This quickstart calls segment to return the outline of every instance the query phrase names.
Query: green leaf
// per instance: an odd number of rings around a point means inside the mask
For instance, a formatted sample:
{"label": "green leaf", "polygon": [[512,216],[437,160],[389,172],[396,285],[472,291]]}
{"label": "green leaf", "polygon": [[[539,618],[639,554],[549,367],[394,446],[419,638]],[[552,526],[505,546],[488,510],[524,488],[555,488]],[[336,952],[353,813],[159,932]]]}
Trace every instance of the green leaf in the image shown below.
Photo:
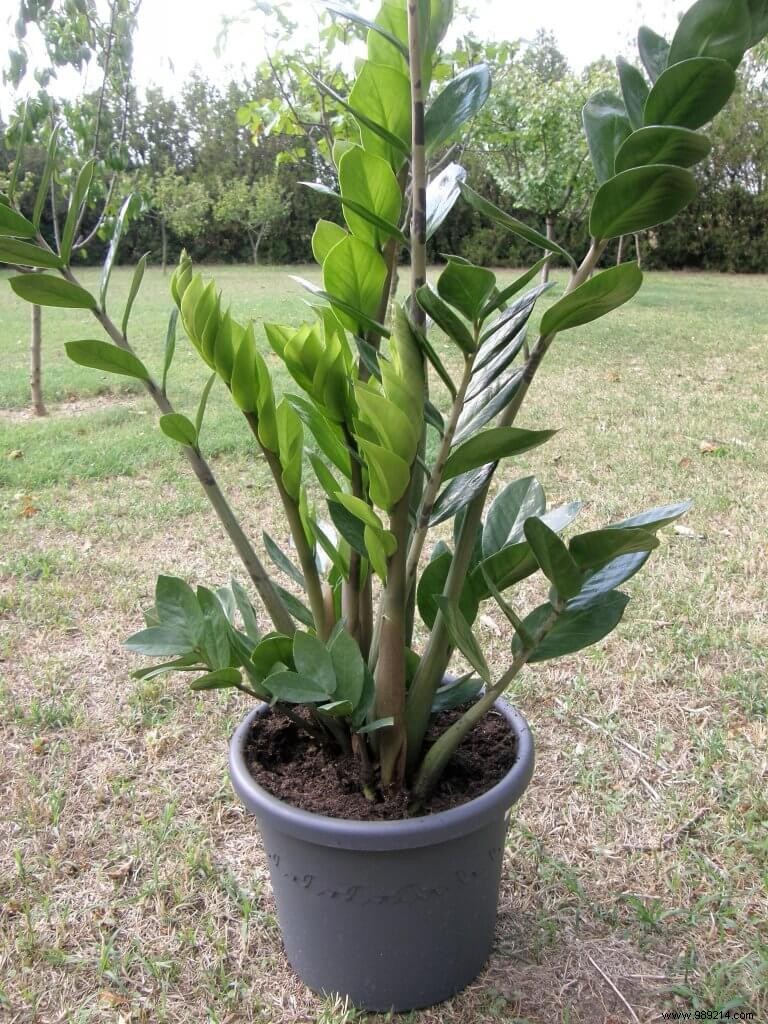
{"label": "green leaf", "polygon": [[[620,622],[629,599],[624,593],[612,591],[586,608],[563,611],[548,634],[539,644],[533,655],[528,659],[529,663],[535,663],[571,654],[598,642],[613,631]],[[534,634],[552,613],[552,607],[548,602],[536,609],[522,621],[528,634]],[[513,640],[513,651],[520,648],[519,640]]]}
{"label": "green leaf", "polygon": [[389,162],[357,146],[352,146],[341,158],[339,165],[339,182],[344,208],[344,216],[351,232],[374,246],[382,245],[391,235],[404,241],[404,237],[397,225],[401,214],[402,196],[397,180]]}
{"label": "green leaf", "polygon": [[87,200],[93,178],[95,164],[95,160],[89,160],[84,164],[79,173],[71,195],[67,214],[61,236],[60,247],[60,254],[63,261],[69,264],[75,233],[79,224],[82,210]]}
{"label": "green leaf", "polygon": [[236,668],[222,668],[206,674],[195,679],[190,685],[190,689],[194,691],[203,691],[239,687],[242,683],[242,678],[240,670]]}
{"label": "green leaf", "polygon": [[251,656],[251,661],[253,668],[257,675],[262,681],[272,672],[276,665],[293,667],[292,647],[293,643],[292,638],[281,634],[272,633],[267,635],[258,643]]}
{"label": "green leaf", "polygon": [[711,142],[706,135],[684,128],[672,126],[649,126],[641,128],[630,135],[617,153],[615,169],[617,173],[636,167],[647,165],[660,164],[689,167],[703,160],[711,151]]}
{"label": "green leaf", "polygon": [[194,424],[184,414],[174,413],[160,416],[159,423],[162,432],[177,443],[197,449],[198,437]]}
{"label": "green leaf", "polygon": [[131,677],[135,679],[142,679],[149,680],[176,671],[183,671],[198,670],[203,668],[199,654],[193,652],[171,661],[148,667],[131,672]]}
{"label": "green leaf", "polygon": [[191,654],[192,648],[185,631],[161,625],[162,626],[152,626],[133,635],[124,642],[124,646],[132,652],[154,657],[158,655],[162,657]]}
{"label": "green leaf", "polygon": [[559,245],[515,218],[506,213],[481,196],[464,182],[460,182],[459,187],[463,197],[473,209],[512,233],[538,247],[562,256],[570,265],[575,267],[575,263],[572,257]]}
{"label": "green leaf", "polygon": [[459,128],[478,113],[488,99],[491,86],[491,74],[487,64],[480,64],[466,69],[451,80],[435,98],[425,115],[425,143],[427,156],[431,155],[457,132]]}
{"label": "green leaf", "polygon": [[46,160],[39,183],[35,201],[32,222],[36,229],[39,228],[41,218],[50,190],[50,183],[55,169],[58,140],[59,125],[54,125],[47,147]]}
{"label": "green leaf", "polygon": [[616,153],[631,131],[630,124],[623,101],[611,90],[602,90],[591,97],[584,106],[582,114],[584,128],[593,165],[598,182],[603,183],[613,176]]}
{"label": "green leaf", "polygon": [[595,196],[590,217],[590,232],[596,238],[607,239],[647,229],[671,219],[691,202],[697,194],[697,183],[691,172],[683,168],[665,165],[651,165],[629,169],[618,174],[602,185]]}
{"label": "green leaf", "polygon": [[675,521],[683,515],[690,509],[693,502],[689,500],[678,503],[655,507],[624,520],[610,525],[606,529],[617,530],[636,527],[641,527],[653,530],[658,530]]}
{"label": "green leaf", "polygon": [[22,215],[4,204],[0,204],[0,236],[31,238],[36,236],[36,229],[33,223],[28,220]]}
{"label": "green leaf", "polygon": [[329,646],[329,650],[336,681],[335,697],[339,700],[348,701],[351,705],[352,710],[358,707],[363,696],[365,679],[365,663],[358,646],[354,639],[343,628],[333,639]]}
{"label": "green leaf", "polygon": [[130,287],[123,315],[121,327],[123,335],[127,336],[128,325],[133,306],[139,290],[143,278],[147,263],[149,253],[145,253],[139,260],[135,268]]}
{"label": "green leaf", "polygon": [[508,301],[537,276],[549,258],[545,256],[540,259],[527,271],[505,288],[492,297],[481,312],[481,317],[484,321],[494,311],[505,306]]}
{"label": "green leaf", "polygon": [[638,48],[642,62],[653,84],[659,78],[666,68],[669,51],[669,44],[664,38],[646,26],[642,26],[638,32]]}
{"label": "green leaf", "polygon": [[317,223],[312,238],[311,243],[313,254],[317,263],[322,266],[330,250],[348,234],[341,225],[321,218]]}
{"label": "green leaf", "polygon": [[330,703],[321,705],[318,708],[319,711],[331,717],[350,717],[354,709],[352,703],[347,700],[337,700]]}
{"label": "green leaf", "polygon": [[356,552],[367,559],[368,555],[364,537],[364,525],[360,518],[344,506],[341,502],[329,500],[327,506],[333,524],[339,533]]}
{"label": "green leaf", "polygon": [[25,274],[9,278],[10,288],[25,301],[38,305],[65,308],[95,309],[97,305],[93,296],[84,289],[62,278],[41,274]]}
{"label": "green leaf", "polygon": [[511,427],[500,426],[491,428],[473,436],[452,451],[445,465],[442,479],[447,480],[472,470],[482,465],[525,452],[544,443],[557,432],[553,430],[532,431]]}
{"label": "green leaf", "polygon": [[247,592],[237,580],[232,579],[231,584],[231,589],[239,612],[242,620],[244,630],[247,637],[256,644],[260,641],[261,635],[258,625],[257,617],[255,609],[248,596]]}
{"label": "green leaf", "polygon": [[63,265],[59,256],[51,251],[42,247],[12,238],[0,235],[0,263],[46,269],[60,269]]}
{"label": "green leaf", "polygon": [[753,47],[765,37],[768,33],[768,0],[748,0],[748,6],[750,14],[751,24],[748,45],[749,48]]}
{"label": "green leaf", "polygon": [[566,295],[546,311],[542,319],[540,330],[542,336],[583,325],[601,317],[629,301],[639,289],[642,283],[642,274],[635,262],[628,262],[601,272]]}
{"label": "green leaf", "polygon": [[360,65],[355,83],[350,94],[347,107],[360,124],[361,141],[364,149],[387,160],[394,166],[399,166],[410,151],[411,128],[410,85],[407,76],[392,68],[363,61]]}
{"label": "green leaf", "polygon": [[457,604],[441,594],[437,599],[449,636],[454,646],[458,648],[469,663],[486,683],[490,685],[491,679],[491,673],[484,656],[470,627]]}
{"label": "green leaf", "polygon": [[583,574],[565,544],[556,533],[540,519],[531,517],[524,523],[524,531],[526,539],[535,556],[541,570],[554,586],[561,597],[568,598],[576,596],[581,589]]}
{"label": "green leaf", "polygon": [[201,431],[208,400],[212,387],[217,378],[217,373],[215,372],[210,375],[201,395],[195,419],[195,430],[198,437]]}
{"label": "green leaf", "polygon": [[642,128],[644,107],[649,93],[649,88],[641,72],[633,65],[620,56],[616,62],[625,108],[632,130]]}
{"label": "green leaf", "polygon": [[426,335],[411,322],[410,323],[411,331],[418,346],[445,385],[451,395],[451,397],[455,399],[457,392],[456,386],[434,348]]}
{"label": "green leaf", "polygon": [[470,400],[466,401],[458,421],[453,443],[457,446],[494,418],[507,407],[515,394],[522,378],[523,371],[513,367],[498,376]]}
{"label": "green leaf", "polygon": [[323,0],[323,4],[330,13],[344,18],[361,27],[366,28],[378,34],[398,50],[406,61],[408,60],[408,50],[398,38],[375,21],[371,21],[363,17],[355,10],[345,4],[329,2],[329,0]]}
{"label": "green leaf", "polygon": [[297,275],[290,275],[291,279],[295,281],[302,287],[318,299],[329,303],[341,310],[367,331],[371,331],[381,337],[390,338],[390,332],[388,328],[372,318],[368,317],[352,305],[322,289],[318,287],[311,282]]}
{"label": "green leaf", "polygon": [[161,625],[173,629],[186,636],[192,647],[201,639],[204,621],[204,617],[194,592],[185,581],[179,578],[160,575],[156,581],[155,598],[155,610]]}
{"label": "green leaf", "polygon": [[323,703],[328,701],[328,694],[314,678],[289,671],[282,671],[269,676],[261,683],[273,696],[276,700],[288,703]]}
{"label": "green leaf", "polygon": [[581,568],[595,571],[616,557],[640,551],[652,551],[660,545],[655,533],[640,527],[625,527],[618,530],[608,528],[588,532],[572,538],[569,546],[572,555]]}
{"label": "green leaf", "polygon": [[311,433],[320,449],[325,455],[348,480],[351,476],[351,465],[350,456],[343,440],[342,434],[336,425],[331,423],[314,405],[302,397],[286,393],[285,398],[301,420]]}
{"label": "green leaf", "polygon": [[438,688],[433,699],[431,710],[433,715],[459,707],[475,699],[480,693],[482,689],[482,680],[474,678],[470,673]]}
{"label": "green leaf", "polygon": [[221,602],[219,596],[207,588],[199,585],[196,592],[197,599],[204,616],[204,630],[202,644],[209,667],[214,670],[230,667],[231,658],[230,643],[230,638],[232,631]]}
{"label": "green leaf", "polygon": [[391,727],[394,723],[394,717],[390,716],[376,719],[369,722],[355,731],[360,735],[368,734],[379,730],[383,728]]}
{"label": "green leaf", "polygon": [[430,526],[434,526],[454,516],[474,499],[486,487],[496,468],[496,464],[492,463],[480,467],[475,470],[460,475],[452,479],[436,500],[430,519]]}
{"label": "green leaf", "polygon": [[[358,311],[367,319],[374,318],[378,310],[387,273],[386,265],[381,255],[375,248],[352,235],[340,241],[329,253],[323,265],[323,285],[335,306],[337,315],[342,324],[355,333],[365,334],[366,320],[356,315]],[[344,310],[350,308],[356,311],[353,316]]]}
{"label": "green leaf", "polygon": [[293,658],[296,669],[299,674],[312,679],[323,691],[328,697],[336,694],[336,677],[332,658],[330,653],[323,643],[315,637],[297,630],[293,642]]}
{"label": "green leaf", "polygon": [[654,84],[646,103],[644,121],[646,125],[674,125],[695,130],[707,123],[723,108],[735,88],[736,80],[733,69],[726,61],[707,57],[699,57],[683,61],[667,68]]}
{"label": "green leaf", "polygon": [[179,315],[179,308],[174,306],[169,318],[164,348],[164,357],[161,389],[163,394],[166,394],[167,388],[167,378],[173,359],[175,353],[177,326]]}
{"label": "green leaf", "polygon": [[[416,599],[420,616],[428,629],[432,629],[439,609],[438,599],[443,593],[453,557],[446,545],[437,546],[432,557],[422,573],[418,583]],[[468,583],[463,587],[459,600],[459,607],[463,616],[469,624],[473,623],[477,615],[479,603],[473,587]]]}
{"label": "green leaf", "polygon": [[298,568],[295,567],[288,557],[265,530],[262,537],[266,552],[273,563],[280,571],[284,573],[300,587],[305,588],[305,580],[303,575]]}
{"label": "green leaf", "polygon": [[546,501],[544,491],[538,480],[531,475],[512,482],[502,489],[490,505],[483,529],[482,538],[482,553],[486,558],[506,545],[519,542],[524,536],[523,526],[526,519],[533,517],[542,517],[546,508]]}
{"label": "green leaf", "polygon": [[65,349],[68,356],[72,361],[80,365],[108,372],[132,377],[141,380],[149,380],[149,374],[142,362],[132,353],[124,350],[111,343],[98,340],[83,340],[65,343]]}
{"label": "green leaf", "polygon": [[[374,210],[362,203],[336,192],[332,188],[320,183],[302,181],[298,183],[316,192],[333,198],[341,204],[348,224],[350,214],[355,221],[357,230],[352,231],[354,235],[368,241],[371,245],[378,246],[384,240],[390,237],[395,237],[403,244],[407,244],[407,238],[396,224],[379,216]],[[389,164],[380,158],[367,154],[372,159],[380,160],[383,165],[392,173]],[[360,147],[350,147],[364,152]],[[366,229],[361,230],[361,225],[367,225]],[[400,198],[398,187],[398,198]]]}
{"label": "green leaf", "polygon": [[426,236],[427,240],[432,237],[445,220],[455,204],[460,194],[459,184],[466,179],[466,170],[461,166],[455,163],[451,163],[436,177],[428,184],[426,192]]}
{"label": "green leaf", "polygon": [[[11,167],[11,171],[8,186],[8,197],[11,202],[14,197],[16,188],[24,161],[24,156],[29,124],[30,118],[30,101],[28,97],[24,102],[23,115],[20,119],[20,123],[16,157]],[[24,68],[26,68],[26,56],[24,59]],[[13,59],[13,51],[11,51],[11,56]]]}
{"label": "green leaf", "polygon": [[471,323],[480,320],[480,312],[488,300],[496,284],[495,274],[490,270],[450,259],[437,281],[437,290],[441,298],[451,306],[459,310]]}
{"label": "green leaf", "polygon": [[698,0],[685,13],[679,23],[671,43],[668,60],[670,66],[690,58],[709,57],[725,60],[735,69],[740,63],[748,46],[751,32],[751,18],[747,0]]}
{"label": "green leaf", "polygon": [[598,601],[634,576],[645,564],[652,553],[648,551],[641,551],[623,555],[614,559],[597,571],[586,575],[580,593],[575,597],[568,601],[566,607],[568,611],[586,608]]}
{"label": "green leaf", "polygon": [[474,352],[475,348],[474,340],[468,328],[441,298],[437,294],[430,285],[426,284],[417,289],[417,299],[419,304],[445,334],[467,354]]}
{"label": "green leaf", "polygon": [[359,438],[358,443],[369,474],[369,489],[372,502],[382,510],[389,511],[405,492],[410,482],[410,464],[398,454],[381,445]]}
{"label": "green leaf", "polygon": [[126,223],[130,218],[136,206],[140,201],[136,194],[132,193],[124,200],[117,217],[109,247],[103,266],[100,282],[99,302],[102,308],[106,310],[106,297],[112,270],[122,236],[126,227]]}

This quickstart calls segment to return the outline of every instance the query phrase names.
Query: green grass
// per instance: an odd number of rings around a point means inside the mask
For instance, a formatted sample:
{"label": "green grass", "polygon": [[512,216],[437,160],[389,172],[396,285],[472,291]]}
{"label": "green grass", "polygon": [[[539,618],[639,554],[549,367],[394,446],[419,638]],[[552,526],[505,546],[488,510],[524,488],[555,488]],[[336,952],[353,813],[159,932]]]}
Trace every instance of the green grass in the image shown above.
{"label": "green grass", "polygon": [[[496,484],[535,471],[553,502],[582,497],[584,528],[688,495],[696,502],[681,531],[669,530],[645,573],[627,587],[634,598],[621,629],[600,648],[525,672],[512,695],[536,729],[538,772],[510,828],[496,953],[478,982],[450,1004],[401,1018],[414,1024],[591,1023],[629,1018],[595,964],[609,976],[645,1024],[666,1008],[768,1012],[766,773],[768,634],[768,414],[768,289],[764,277],[650,274],[634,302],[598,323],[560,336],[535,384],[518,425],[561,428],[552,442],[505,467]],[[239,568],[177,448],[158,432],[154,407],[134,384],[68,363],[63,342],[101,334],[81,312],[44,310],[44,392],[52,414],[42,421],[26,416],[28,308],[13,296],[0,276],[0,701],[6,829],[0,833],[0,1007],[13,1020],[211,1022],[350,1024],[375,1019],[306,992],[284,965],[263,854],[253,825],[230,792],[225,765],[226,739],[245,708],[237,697],[189,695],[181,681],[135,681],[120,642],[138,625],[158,571],[172,571],[198,582],[223,583]],[[203,433],[204,449],[258,547],[265,528],[283,543],[287,534],[260,463],[222,386],[214,387]],[[296,323],[308,314],[300,291],[282,270],[226,267],[215,275],[236,316]],[[130,335],[139,355],[158,372],[170,305],[167,280],[150,270],[135,308]],[[169,389],[179,410],[193,415],[207,373],[181,339]],[[480,637],[494,667],[503,666],[510,646],[505,622],[488,606]],[[110,309],[119,317],[131,274],[114,273]],[[287,381],[270,354],[280,388]]]}

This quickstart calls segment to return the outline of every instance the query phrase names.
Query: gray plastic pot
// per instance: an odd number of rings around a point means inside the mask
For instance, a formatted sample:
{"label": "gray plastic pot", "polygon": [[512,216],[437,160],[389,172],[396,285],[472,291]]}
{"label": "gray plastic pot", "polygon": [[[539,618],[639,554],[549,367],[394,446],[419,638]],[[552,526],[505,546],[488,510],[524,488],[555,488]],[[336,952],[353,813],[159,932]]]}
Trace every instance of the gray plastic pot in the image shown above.
{"label": "gray plastic pot", "polygon": [[504,701],[495,704],[518,739],[518,757],[510,772],[489,791],[463,805],[424,817],[384,822],[343,820],[303,811],[274,798],[255,782],[247,768],[244,753],[254,720],[268,710],[265,705],[256,706],[237,729],[230,744],[230,770],[233,788],[257,819],[268,857],[278,916],[288,959],[303,981],[315,991],[346,996],[358,1007],[374,1011],[418,1009],[445,1000],[473,981],[487,960],[492,948],[508,812],[528,785],[534,768],[534,748],[530,729],[522,716]]}

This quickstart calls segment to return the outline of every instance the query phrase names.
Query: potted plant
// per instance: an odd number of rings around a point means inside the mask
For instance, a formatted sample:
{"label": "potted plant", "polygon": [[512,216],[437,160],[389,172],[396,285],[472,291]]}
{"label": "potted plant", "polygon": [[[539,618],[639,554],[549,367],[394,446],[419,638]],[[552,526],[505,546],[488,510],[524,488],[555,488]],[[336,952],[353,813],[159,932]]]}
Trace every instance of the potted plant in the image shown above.
{"label": "potted plant", "polygon": [[[629,599],[621,590],[659,545],[658,531],[685,512],[688,503],[673,504],[561,539],[580,511],[578,501],[548,510],[542,486],[530,475],[509,483],[487,502],[499,463],[549,441],[555,432],[516,426],[531,382],[557,336],[603,316],[633,298],[643,278],[635,262],[597,270],[608,240],[669,220],[697,193],[690,167],[707,156],[710,141],[699,130],[727,103],[743,53],[768,32],[767,0],[698,0],[682,18],[671,44],[645,27],[638,34],[643,71],[619,60],[619,91],[598,93],[584,108],[584,125],[598,183],[590,214],[591,245],[580,263],[559,245],[480,197],[455,163],[427,182],[426,162],[484,104],[491,85],[487,66],[471,67],[443,86],[427,106],[434,56],[451,19],[452,0],[386,1],[374,22],[335,4],[330,9],[367,29],[367,54],[346,99],[317,82],[349,115],[349,138],[333,148],[340,190],[315,185],[337,198],[345,224],[320,220],[312,238],[323,287],[305,283],[316,317],[299,327],[265,323],[266,339],[293,379],[290,391],[277,396],[254,324],[237,322],[184,255],[170,285],[175,305],[159,382],[128,344],[128,324],[145,265],[140,261],[120,324],[106,309],[109,280],[125,217],[118,217],[97,298],[79,285],[70,266],[71,243],[94,172],[88,163],[74,187],[60,243],[52,248],[39,232],[41,199],[30,221],[9,202],[0,205],[0,259],[22,269],[9,283],[28,302],[90,309],[110,339],[70,341],[66,351],[79,364],[139,378],[160,409],[160,429],[181,447],[230,537],[272,625],[265,633],[249,594],[238,581],[216,591],[161,575],[145,628],[127,641],[129,650],[161,661],[134,673],[143,678],[179,671],[193,674],[192,690],[237,688],[256,701],[231,741],[230,768],[234,789],[258,820],[268,857],[288,957],[311,988],[344,994],[367,1009],[411,1009],[445,999],[475,978],[491,949],[507,818],[533,772],[533,742],[525,720],[502,699],[522,668],[596,644],[619,624]],[[228,389],[272,475],[296,557],[265,536],[267,555],[304,592],[302,600],[271,577],[223,495],[202,450],[200,432],[210,388],[220,379]],[[505,288],[490,271],[452,254],[433,286],[426,282],[426,242],[461,195],[477,212],[542,249],[542,259]],[[194,420],[174,409],[168,394],[177,319],[211,373]],[[510,663],[499,673],[492,673],[473,628],[483,602],[494,602],[511,625]],[[529,286],[544,262],[555,255],[570,267],[570,282],[528,339],[527,328],[542,286]],[[449,373],[428,335],[434,323],[461,355],[461,375]],[[409,297],[387,309],[401,249],[410,254]],[[538,574],[550,591],[526,611],[518,584]],[[452,544],[441,530],[426,562],[423,557],[432,529],[452,522]],[[443,416],[429,398],[436,387],[448,393]],[[41,187],[43,196],[56,160],[54,141]],[[454,656],[463,663],[458,675],[448,675]]]}

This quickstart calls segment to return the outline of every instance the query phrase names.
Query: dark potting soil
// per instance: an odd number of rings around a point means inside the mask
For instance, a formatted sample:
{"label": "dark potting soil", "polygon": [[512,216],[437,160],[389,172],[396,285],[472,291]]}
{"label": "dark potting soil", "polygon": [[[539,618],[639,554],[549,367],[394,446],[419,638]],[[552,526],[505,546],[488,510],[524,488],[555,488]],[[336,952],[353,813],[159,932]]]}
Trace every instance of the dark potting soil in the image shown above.
{"label": "dark potting soil", "polygon": [[[270,712],[255,720],[246,751],[248,768],[255,781],[273,796],[301,809],[337,818],[368,821],[401,819],[408,814],[408,793],[389,796],[379,793],[374,803],[362,794],[359,760],[353,755],[326,748],[293,722],[279,713]],[[501,715],[491,711],[465,739],[454,754],[434,792],[422,809],[423,814],[436,813],[465,803],[490,789],[510,770],[517,757],[517,742]],[[456,710],[438,715],[427,736],[427,745],[435,740],[460,715]]]}

